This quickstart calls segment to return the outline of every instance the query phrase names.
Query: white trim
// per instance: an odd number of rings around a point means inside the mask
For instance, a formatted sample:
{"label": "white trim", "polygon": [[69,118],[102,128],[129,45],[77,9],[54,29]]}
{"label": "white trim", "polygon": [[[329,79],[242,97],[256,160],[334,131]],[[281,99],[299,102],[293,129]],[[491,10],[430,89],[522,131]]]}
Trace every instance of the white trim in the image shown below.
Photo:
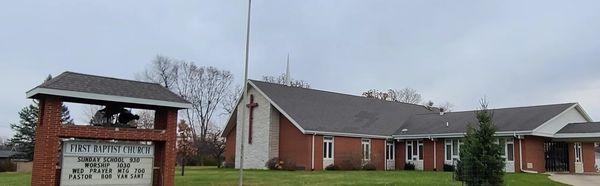
{"label": "white trim", "polygon": [[313,134],[333,136],[350,137],[372,138],[379,139],[388,139],[392,136],[371,135],[362,134],[350,133],[331,132],[328,132],[307,130],[305,132],[308,134]]}
{"label": "white trim", "polygon": [[[334,143],[335,137],[333,136],[322,136],[323,140],[323,144],[324,150],[322,155],[323,159],[332,160],[336,157],[334,157],[335,152],[334,148]],[[328,153],[329,150],[325,144],[326,143],[330,143],[329,147],[331,147],[331,154]],[[326,158],[325,155],[330,155],[331,158]],[[330,137],[332,139],[325,139],[326,137]]]}
{"label": "white trim", "polygon": [[138,98],[128,97],[122,96],[108,95],[92,93],[73,91],[52,89],[44,88],[34,88],[26,93],[26,97],[30,98],[38,94],[43,94],[57,96],[69,97],[85,99],[98,100],[116,102],[128,103],[145,105],[158,106],[170,107],[188,109],[193,106],[189,103],[185,103],[166,101]]}
{"label": "white trim", "polygon": [[297,128],[304,134],[308,134],[297,122],[278,105],[272,100],[257,86],[249,80],[248,83],[253,86],[256,90],[276,108],[277,108],[279,112],[283,115]]}
{"label": "white trim", "polygon": [[554,138],[600,138],[600,133],[561,133],[551,136]]}
{"label": "white trim", "polygon": [[[444,133],[440,134],[425,134],[405,135],[393,135],[391,136],[395,139],[411,139],[432,138],[456,138],[463,137],[467,134],[465,133]],[[530,131],[500,131],[502,132],[497,132],[496,131],[495,136],[513,136],[517,134],[521,135],[528,134],[532,134],[532,132]]]}

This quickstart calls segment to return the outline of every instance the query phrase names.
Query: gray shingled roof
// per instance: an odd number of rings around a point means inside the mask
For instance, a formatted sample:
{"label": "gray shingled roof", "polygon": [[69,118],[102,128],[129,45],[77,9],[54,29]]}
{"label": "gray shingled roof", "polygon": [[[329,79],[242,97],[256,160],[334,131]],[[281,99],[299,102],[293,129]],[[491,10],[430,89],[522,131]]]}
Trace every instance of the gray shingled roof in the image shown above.
{"label": "gray shingled roof", "polygon": [[584,123],[571,123],[567,125],[556,133],[600,133],[600,122],[586,122]]}
{"label": "gray shingled roof", "polygon": [[[492,109],[494,123],[497,127],[497,131],[531,131],[569,108],[575,105],[575,103],[565,103],[567,104],[545,105],[539,106],[521,107],[497,109]],[[413,116],[400,128],[395,133],[395,135],[407,135],[430,134],[463,133],[465,134],[468,124],[472,124],[476,125],[478,123],[475,117],[475,111],[465,111],[463,112],[451,112],[440,115],[439,113],[431,114],[418,114]],[[403,133],[401,129],[407,129],[407,131]],[[448,126],[446,126],[446,122],[448,122]]]}
{"label": "gray shingled roof", "polygon": [[71,72],[67,71],[36,87],[36,88],[40,88],[70,91],[99,94],[135,98],[155,100],[182,103],[189,103],[189,102],[159,84],[121,79]]}
{"label": "gray shingled roof", "polygon": [[257,87],[261,90],[274,102],[278,105],[305,130],[327,132],[351,133],[373,135],[391,135],[407,120],[414,114],[435,112],[425,108],[424,106],[411,104],[385,101],[375,99],[311,89],[290,87],[282,85],[251,80]]}

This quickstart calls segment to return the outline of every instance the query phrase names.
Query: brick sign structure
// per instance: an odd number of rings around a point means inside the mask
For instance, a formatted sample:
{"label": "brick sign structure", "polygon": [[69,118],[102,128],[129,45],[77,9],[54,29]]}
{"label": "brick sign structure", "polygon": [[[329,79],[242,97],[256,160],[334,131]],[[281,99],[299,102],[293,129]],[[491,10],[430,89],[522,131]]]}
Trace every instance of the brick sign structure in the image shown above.
{"label": "brick sign structure", "polygon": [[[27,97],[39,100],[40,111],[39,122],[36,131],[36,137],[31,185],[36,186],[77,185],[174,185],[176,157],[176,126],[178,110],[191,107],[190,103],[163,87],[157,84],[90,75],[70,72],[65,72],[27,92]],[[61,110],[63,102],[83,103],[103,106],[110,113],[108,108],[130,108],[155,110],[154,127],[144,129],[118,124],[119,119],[105,119],[109,124],[97,125],[74,125],[61,123]]]}

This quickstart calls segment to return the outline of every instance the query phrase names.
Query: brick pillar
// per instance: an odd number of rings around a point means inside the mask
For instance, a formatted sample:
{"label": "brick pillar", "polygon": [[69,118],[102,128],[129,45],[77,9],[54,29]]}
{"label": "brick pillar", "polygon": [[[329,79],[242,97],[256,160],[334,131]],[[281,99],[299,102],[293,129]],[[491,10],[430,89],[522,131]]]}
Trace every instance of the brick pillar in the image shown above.
{"label": "brick pillar", "polygon": [[40,115],[37,128],[36,129],[36,137],[33,162],[33,166],[31,184],[33,186],[55,186],[59,184],[58,170],[57,168],[59,160],[60,141],[58,135],[61,123],[60,121],[61,117],[61,109],[62,103],[60,99],[55,97],[45,97],[39,100]]}
{"label": "brick pillar", "polygon": [[155,122],[154,129],[160,129],[165,130],[166,138],[164,142],[155,142],[155,166],[159,167],[159,173],[155,174],[159,178],[153,179],[155,180],[154,185],[175,186],[175,177],[176,151],[177,121],[177,109],[161,109],[156,111],[155,118]]}

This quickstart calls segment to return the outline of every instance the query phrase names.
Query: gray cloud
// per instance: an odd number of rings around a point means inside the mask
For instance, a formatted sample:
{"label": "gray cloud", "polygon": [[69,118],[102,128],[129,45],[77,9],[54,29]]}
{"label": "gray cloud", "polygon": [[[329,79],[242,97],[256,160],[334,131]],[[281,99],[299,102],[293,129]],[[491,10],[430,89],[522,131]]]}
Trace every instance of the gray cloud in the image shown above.
{"label": "gray cloud", "polygon": [[[567,102],[580,102],[593,118],[600,118],[600,74],[594,71],[600,68],[600,22],[599,1],[593,1],[480,1],[367,1],[333,0],[277,1],[255,0],[253,10],[250,77],[257,79],[266,74],[276,74],[284,71],[284,60],[287,53],[291,54],[293,77],[311,82],[314,88],[357,94],[372,87],[381,89],[411,87],[421,91],[425,98],[438,102],[451,101],[459,110],[474,109],[481,97],[486,96],[494,107],[500,107]],[[24,92],[38,84],[48,74],[57,74],[66,70],[132,79],[157,53],[230,70],[240,79],[243,71],[245,16],[246,1],[59,1],[19,2],[4,2],[0,9],[0,81],[4,86],[0,111],[0,136],[11,135],[7,123],[17,121],[17,111],[31,101],[24,99]]]}

